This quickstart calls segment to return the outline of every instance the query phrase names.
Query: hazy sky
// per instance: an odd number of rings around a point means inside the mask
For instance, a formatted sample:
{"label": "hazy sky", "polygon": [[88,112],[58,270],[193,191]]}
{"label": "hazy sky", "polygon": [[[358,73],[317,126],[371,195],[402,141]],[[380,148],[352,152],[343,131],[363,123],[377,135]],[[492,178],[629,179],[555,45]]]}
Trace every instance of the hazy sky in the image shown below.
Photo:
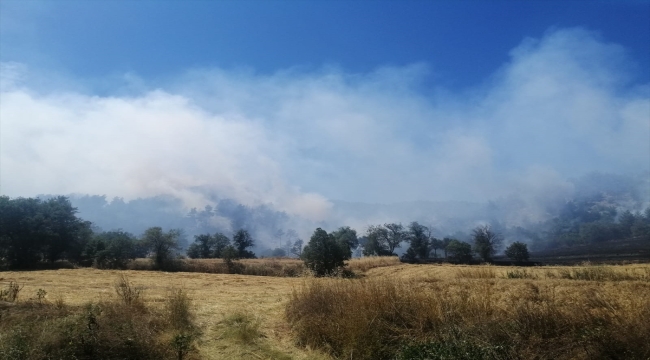
{"label": "hazy sky", "polygon": [[567,179],[592,171],[631,173],[650,171],[650,2],[646,1],[421,1],[16,1],[0,1],[0,193],[12,196],[31,196],[43,193],[89,193],[130,198],[168,193],[183,198],[188,206],[201,206],[209,192],[250,204],[271,203],[277,208],[315,220],[327,218],[331,199],[370,202],[426,200],[485,200],[513,192],[535,194],[571,192]]}

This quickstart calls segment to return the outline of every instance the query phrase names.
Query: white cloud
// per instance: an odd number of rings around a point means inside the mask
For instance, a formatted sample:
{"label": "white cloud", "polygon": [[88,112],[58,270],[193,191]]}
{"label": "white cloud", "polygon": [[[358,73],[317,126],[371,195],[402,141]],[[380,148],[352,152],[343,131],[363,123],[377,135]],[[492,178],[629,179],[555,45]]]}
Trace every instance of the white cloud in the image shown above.
{"label": "white cloud", "polygon": [[94,96],[70,87],[44,91],[26,68],[18,64],[3,65],[0,116],[0,183],[2,194],[30,196],[39,193],[91,193],[130,198],[168,193],[182,198],[189,207],[207,203],[205,193],[214,193],[249,204],[271,203],[279,209],[314,220],[328,218],[331,206],[329,199],[375,202],[422,200],[487,200],[514,191],[547,191],[545,185],[521,186],[522,181],[545,179],[566,191],[562,178],[590,171],[647,171],[650,166],[650,87],[629,87],[625,81],[634,75],[622,71],[628,63],[622,48],[604,42],[582,29],[551,31],[539,40],[527,40],[511,52],[511,61],[474,92],[443,97],[419,93],[418,84],[428,73],[423,64],[402,68],[384,68],[370,74],[350,74],[330,68],[308,73],[293,69],[262,77],[249,70],[231,71],[208,69],[190,71],[156,87],[129,73],[124,87],[142,89],[135,95]]}

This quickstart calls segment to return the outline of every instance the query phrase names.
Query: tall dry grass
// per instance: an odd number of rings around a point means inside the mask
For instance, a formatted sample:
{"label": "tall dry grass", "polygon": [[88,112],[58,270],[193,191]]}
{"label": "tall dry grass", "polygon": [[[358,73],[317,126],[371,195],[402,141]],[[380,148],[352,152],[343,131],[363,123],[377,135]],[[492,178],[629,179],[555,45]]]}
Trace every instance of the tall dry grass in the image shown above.
{"label": "tall dry grass", "polygon": [[420,283],[385,278],[368,280],[312,280],[295,290],[286,308],[286,316],[299,342],[304,345],[322,349],[337,358],[356,359],[432,358],[549,359],[598,359],[602,358],[643,359],[650,357],[650,291],[650,284],[641,281],[612,283],[580,282],[561,280],[511,280],[487,278]]}
{"label": "tall dry grass", "polygon": [[52,303],[38,296],[38,301],[33,299],[17,302],[13,306],[0,309],[0,359],[197,359],[195,341],[197,334],[189,304],[189,299],[182,290],[172,290],[166,306],[162,309],[149,307],[142,301],[141,292],[123,275],[116,280],[115,287],[118,296],[113,300],[90,302],[80,306],[67,305],[61,298]]}

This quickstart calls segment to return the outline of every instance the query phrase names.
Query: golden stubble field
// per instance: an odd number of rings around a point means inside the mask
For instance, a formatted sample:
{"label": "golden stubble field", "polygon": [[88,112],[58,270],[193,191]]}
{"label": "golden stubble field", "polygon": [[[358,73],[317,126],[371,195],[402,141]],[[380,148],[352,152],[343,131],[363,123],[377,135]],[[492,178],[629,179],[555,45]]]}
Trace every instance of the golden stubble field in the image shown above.
{"label": "golden stubble field", "polygon": [[[161,307],[171,288],[181,288],[187,291],[192,301],[197,323],[203,332],[198,344],[201,358],[210,359],[328,359],[323,353],[297,345],[284,315],[284,311],[293,291],[311,282],[390,280],[412,284],[414,291],[427,291],[434,288],[438,291],[476,291],[475,296],[487,296],[504,305],[534,288],[552,289],[564,301],[590,301],[603,294],[621,299],[621,303],[631,307],[648,305],[647,299],[636,297],[650,294],[650,264],[636,264],[612,266],[552,267],[519,268],[511,267],[444,265],[416,265],[399,263],[396,259],[363,259],[352,261],[350,265],[360,276],[361,280],[331,279],[316,279],[308,277],[278,277],[196,273],[171,273],[151,271],[78,269],[14,272],[0,272],[0,287],[13,280],[24,286],[20,294],[21,302],[34,297],[39,289],[45,289],[47,301],[64,300],[66,304],[75,305],[112,299],[115,295],[114,284],[119,274],[125,274],[133,284],[142,288],[145,303]],[[225,318],[238,312],[252,317],[258,322],[262,337],[258,345],[240,344],[223,337],[224,328],[220,325]]]}

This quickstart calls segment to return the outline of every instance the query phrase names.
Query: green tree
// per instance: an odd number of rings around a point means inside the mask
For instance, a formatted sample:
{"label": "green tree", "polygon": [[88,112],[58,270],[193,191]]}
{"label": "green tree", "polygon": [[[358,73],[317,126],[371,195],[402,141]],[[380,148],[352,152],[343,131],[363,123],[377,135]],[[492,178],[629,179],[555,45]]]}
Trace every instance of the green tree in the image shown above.
{"label": "green tree", "polygon": [[212,258],[214,254],[215,242],[213,237],[209,234],[201,234],[199,235],[195,235],[195,239],[193,243],[188,247],[187,251],[187,255],[191,258]]}
{"label": "green tree", "polygon": [[101,233],[95,236],[94,240],[102,244],[103,249],[99,250],[95,252],[94,261],[95,266],[102,268],[121,269],[126,268],[127,263],[131,260],[135,258],[135,249],[136,239],[132,234],[120,230]]}
{"label": "green tree", "polygon": [[225,235],[221,233],[215,233],[213,236],[213,250],[212,257],[215,258],[222,258],[223,256],[223,252],[225,248],[231,245],[231,242],[229,238]]}
{"label": "green tree", "polygon": [[452,240],[454,240],[453,238],[445,237],[442,241],[442,248],[444,252],[444,257],[447,258],[448,256],[447,246],[449,245]]}
{"label": "green tree", "polygon": [[528,249],[527,244],[518,241],[514,242],[507,247],[505,251],[505,255],[516,262],[523,262],[528,261],[529,257],[529,253]]}
{"label": "green tree", "polygon": [[491,261],[493,255],[495,254],[502,242],[502,239],[500,235],[492,231],[490,225],[484,225],[478,227],[473,230],[474,247],[474,251],[485,261]]}
{"label": "green tree", "polygon": [[388,232],[387,240],[386,241],[388,253],[391,255],[394,255],[395,249],[401,246],[401,243],[407,239],[407,235],[402,224],[394,223],[389,223],[384,225]]}
{"label": "green tree", "polygon": [[412,222],[408,227],[408,240],[410,244],[410,253],[418,259],[427,259],[429,256],[430,249],[429,228],[416,222]]}
{"label": "green tree", "polygon": [[636,220],[636,218],[634,214],[628,210],[627,210],[620,214],[619,219],[619,224],[620,232],[623,237],[628,237],[632,236],[632,229]]}
{"label": "green tree", "polygon": [[333,232],[331,234],[337,242],[347,254],[347,260],[352,256],[352,251],[358,247],[359,243],[357,235],[356,230],[352,229],[348,226],[344,226]]}
{"label": "green tree", "polygon": [[302,258],[305,263],[306,267],[313,271],[316,276],[323,276],[332,274],[336,271],[344,266],[344,261],[349,258],[345,248],[340,245],[333,236],[321,228],[317,228],[314,232],[309,242],[305,247],[302,254]]}
{"label": "green tree", "polygon": [[430,246],[431,248],[434,252],[434,257],[437,257],[437,250],[440,249],[444,249],[445,247],[444,241],[433,237],[430,240]]}
{"label": "green tree", "polygon": [[251,251],[246,249],[254,246],[254,241],[248,231],[243,229],[240,229],[234,234],[233,239],[233,245],[238,252],[238,258],[256,258],[255,254]]}
{"label": "green tree", "polygon": [[363,249],[363,256],[387,256],[391,254],[389,248],[389,244],[388,244],[390,235],[388,229],[380,225],[372,225],[368,227],[365,238]]}
{"label": "green tree", "polygon": [[86,245],[92,237],[91,223],[81,219],[76,216],[77,209],[71,206],[68,198],[62,196],[45,200],[29,198],[21,198],[11,199],[5,196],[0,196],[0,267],[21,268],[32,268],[42,261],[54,261],[64,259],[74,262],[79,262],[83,260],[82,254]]}
{"label": "green tree", "polygon": [[303,249],[303,245],[304,243],[302,239],[297,239],[293,244],[293,245],[291,248],[291,253],[300,258],[302,255]]}
{"label": "green tree", "polygon": [[449,258],[455,261],[463,263],[469,263],[472,259],[472,246],[468,243],[459,241],[455,239],[451,239],[449,243],[446,248]]}
{"label": "green tree", "polygon": [[143,245],[148,251],[153,261],[156,268],[161,269],[165,268],[171,265],[179,248],[177,241],[180,235],[180,230],[173,229],[164,233],[161,227],[151,227],[145,231],[141,240]]}

